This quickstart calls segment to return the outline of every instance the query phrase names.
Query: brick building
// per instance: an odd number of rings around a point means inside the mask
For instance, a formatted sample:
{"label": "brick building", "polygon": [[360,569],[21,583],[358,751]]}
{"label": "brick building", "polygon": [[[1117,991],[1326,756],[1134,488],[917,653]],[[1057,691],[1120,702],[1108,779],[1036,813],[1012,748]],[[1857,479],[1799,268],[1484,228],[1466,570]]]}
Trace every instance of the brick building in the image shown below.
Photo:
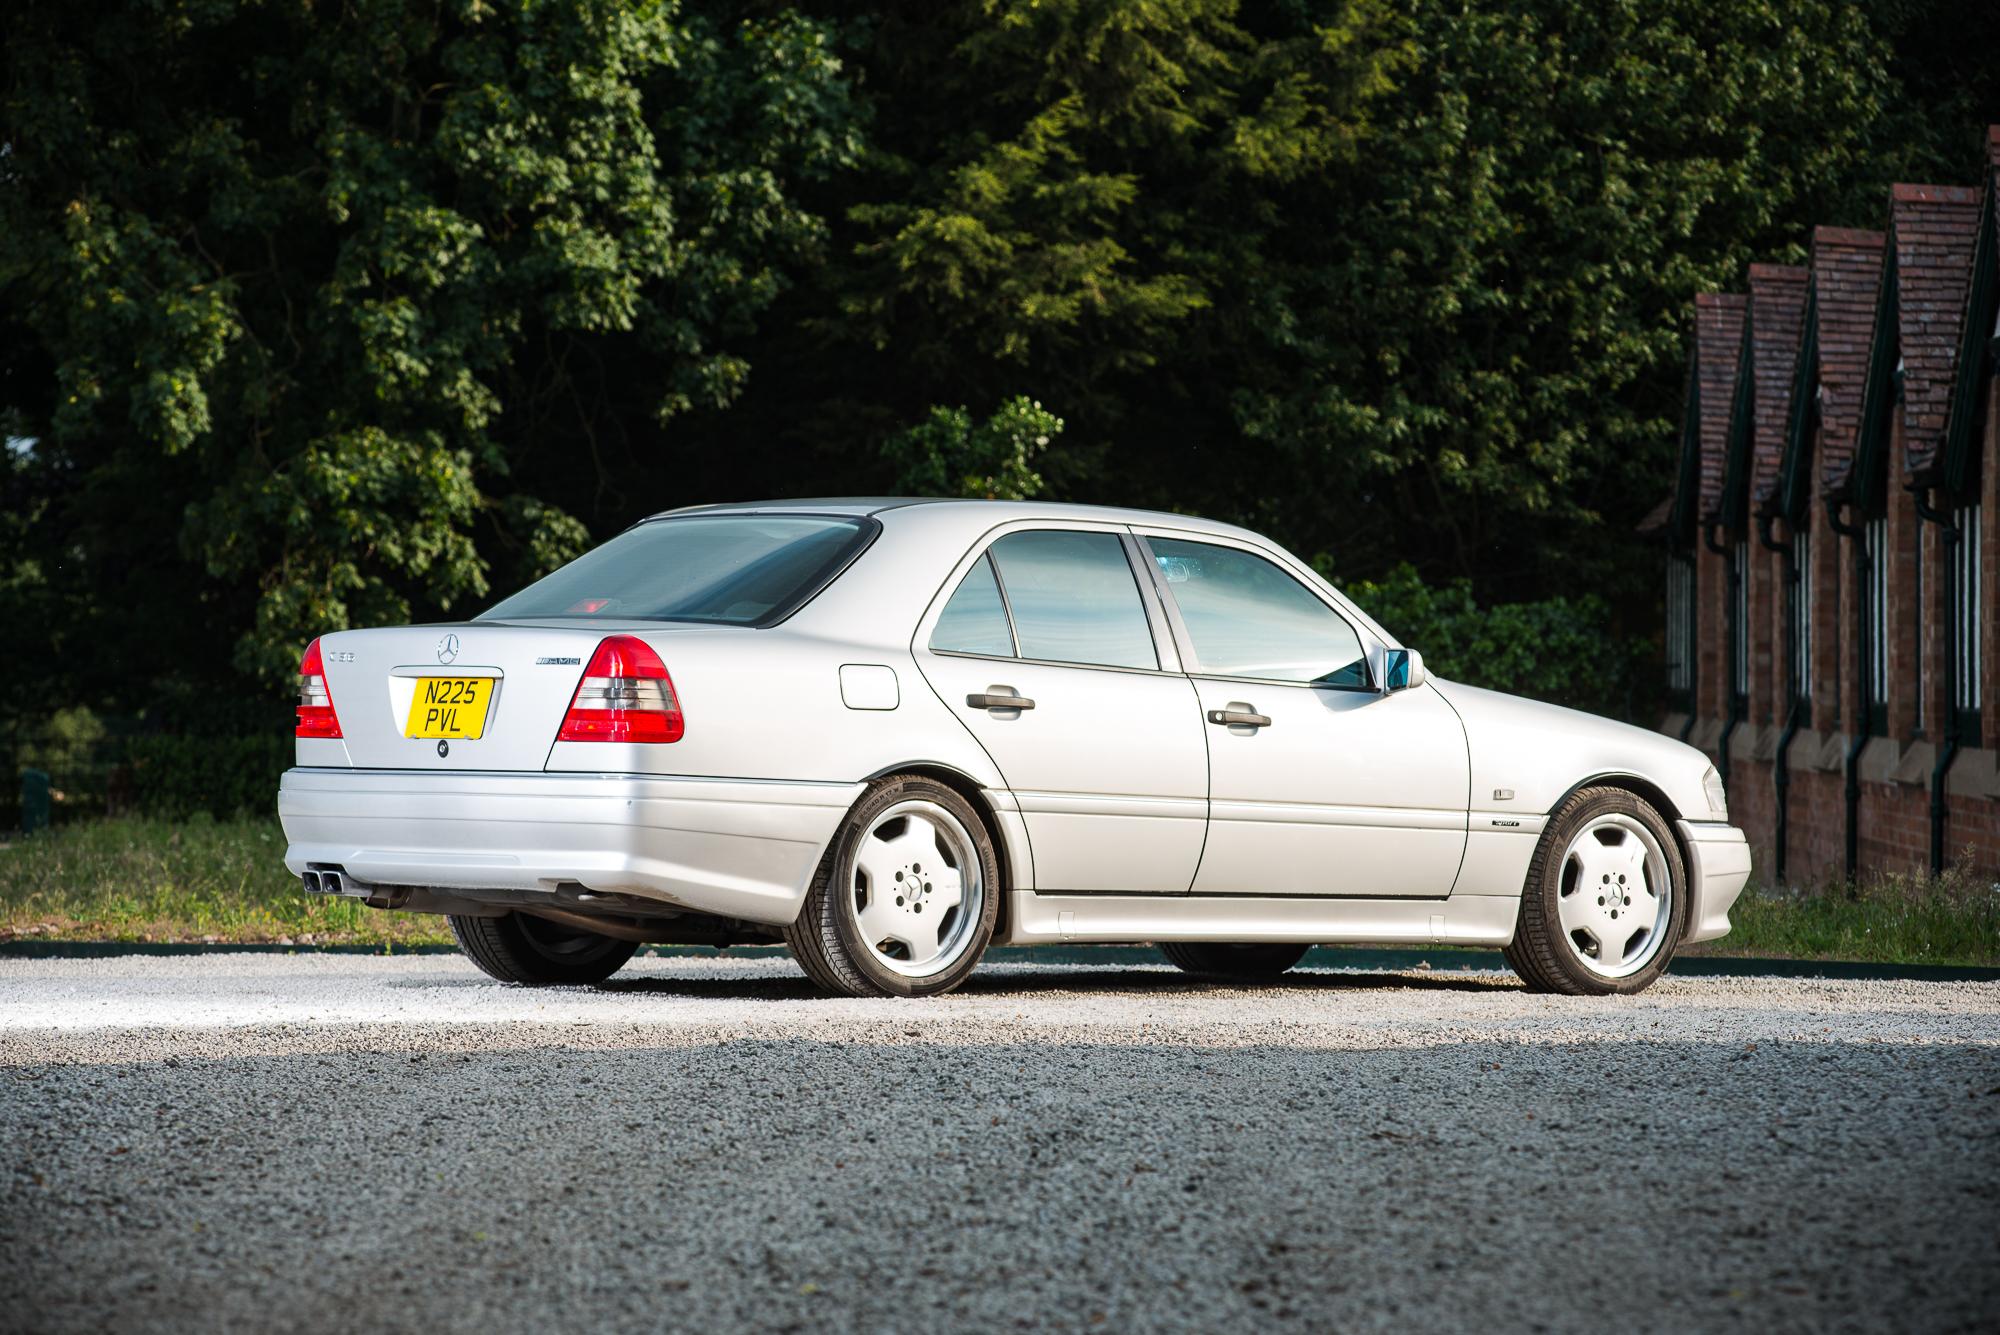
{"label": "brick building", "polygon": [[1965,858],[1982,874],[2000,875],[2000,548],[1992,531],[2000,497],[2000,127],[1991,128],[1982,181],[1972,186],[1894,185],[1881,231],[1816,228],[1805,268],[1752,264],[1741,292],[1697,295],[1676,489],[1645,527],[1668,543],[1667,652],[1671,712],[1661,726],[1713,755],[1766,883],[1783,884],[1889,871],[1934,871]]}

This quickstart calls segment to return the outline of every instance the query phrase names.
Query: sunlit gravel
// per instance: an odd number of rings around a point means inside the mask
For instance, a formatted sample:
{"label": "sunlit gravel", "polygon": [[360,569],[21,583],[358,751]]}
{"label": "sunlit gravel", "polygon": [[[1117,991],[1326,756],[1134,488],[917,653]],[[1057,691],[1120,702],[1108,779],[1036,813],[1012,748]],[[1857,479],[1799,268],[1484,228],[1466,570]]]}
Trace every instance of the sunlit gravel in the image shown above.
{"label": "sunlit gravel", "polygon": [[600,990],[500,988],[454,957],[221,955],[0,961],[0,1327],[25,1330],[726,1329],[897,1331],[976,1329],[1684,1330],[1990,1330],[2000,1323],[2000,984],[1671,978],[1637,999],[1530,997],[1503,974],[1311,972],[1258,991],[1200,985],[1162,967],[1011,964],[986,968],[962,994],[921,1003],[818,999],[784,959],[646,958]]}

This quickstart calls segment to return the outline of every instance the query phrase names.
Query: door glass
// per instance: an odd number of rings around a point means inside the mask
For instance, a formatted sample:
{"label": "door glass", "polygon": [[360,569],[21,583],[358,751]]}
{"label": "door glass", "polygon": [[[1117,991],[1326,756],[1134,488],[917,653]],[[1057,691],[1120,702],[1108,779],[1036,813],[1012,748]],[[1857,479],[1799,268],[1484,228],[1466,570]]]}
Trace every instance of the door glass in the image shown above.
{"label": "door glass", "polygon": [[929,644],[933,650],[1002,657],[1015,656],[1012,635],[988,555],[983,557],[967,572],[938,619]]}
{"label": "door glass", "polygon": [[1141,668],[1158,668],[1151,632],[1120,537],[1113,533],[1051,530],[1012,533],[996,541],[989,551],[1005,593],[1022,657],[1057,662]]}
{"label": "door glass", "polygon": [[1181,614],[1203,673],[1350,687],[1368,687],[1369,679],[1360,638],[1347,621],[1274,563],[1236,548],[1154,537],[1146,539]]}

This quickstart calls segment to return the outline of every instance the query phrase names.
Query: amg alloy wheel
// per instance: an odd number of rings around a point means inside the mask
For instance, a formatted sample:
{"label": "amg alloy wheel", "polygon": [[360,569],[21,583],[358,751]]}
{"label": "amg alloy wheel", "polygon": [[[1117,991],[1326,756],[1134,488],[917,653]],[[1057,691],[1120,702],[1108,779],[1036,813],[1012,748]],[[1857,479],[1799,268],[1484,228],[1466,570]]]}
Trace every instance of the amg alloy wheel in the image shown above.
{"label": "amg alloy wheel", "polygon": [[955,988],[974,968],[992,935],[1001,887],[997,859],[983,821],[960,794],[922,776],[896,776],[878,783],[849,814],[828,852],[798,918],[785,932],[785,940],[803,969],[824,988],[853,995],[928,995]]}
{"label": "amg alloy wheel", "polygon": [[1584,994],[1632,993],[1649,986],[1665,969],[1685,928],[1688,907],[1682,856],[1665,822],[1651,805],[1625,790],[1599,787],[1580,790],[1563,803],[1544,832],[1525,882],[1515,938],[1505,955],[1532,990]]}

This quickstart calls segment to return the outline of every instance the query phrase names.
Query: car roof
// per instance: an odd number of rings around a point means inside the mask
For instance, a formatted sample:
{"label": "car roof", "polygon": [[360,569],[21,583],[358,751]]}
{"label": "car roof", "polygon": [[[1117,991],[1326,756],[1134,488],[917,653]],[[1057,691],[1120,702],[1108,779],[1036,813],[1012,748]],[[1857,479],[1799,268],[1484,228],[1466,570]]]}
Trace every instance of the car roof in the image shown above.
{"label": "car roof", "polygon": [[880,516],[893,511],[923,506],[927,513],[951,512],[983,526],[1035,519],[1068,519],[1139,525],[1161,525],[1243,536],[1259,537],[1234,525],[1173,512],[1061,502],[1015,501],[937,497],[835,497],[778,499],[681,507],[648,517],[654,519],[700,514],[755,513],[805,513],[862,516]]}
{"label": "car roof", "polygon": [[[646,521],[699,514],[795,513],[865,517],[874,516],[887,528],[913,526],[932,539],[948,534],[948,540],[969,544],[998,526],[1023,521],[1070,520],[1169,529],[1247,540],[1251,545],[1282,551],[1271,539],[1240,526],[1173,512],[1056,502],[920,497],[838,497],[834,498],[794,498],[683,507],[652,516]],[[1385,644],[1399,643],[1377,622],[1299,558],[1287,553],[1292,562],[1335,596],[1341,606]]]}

